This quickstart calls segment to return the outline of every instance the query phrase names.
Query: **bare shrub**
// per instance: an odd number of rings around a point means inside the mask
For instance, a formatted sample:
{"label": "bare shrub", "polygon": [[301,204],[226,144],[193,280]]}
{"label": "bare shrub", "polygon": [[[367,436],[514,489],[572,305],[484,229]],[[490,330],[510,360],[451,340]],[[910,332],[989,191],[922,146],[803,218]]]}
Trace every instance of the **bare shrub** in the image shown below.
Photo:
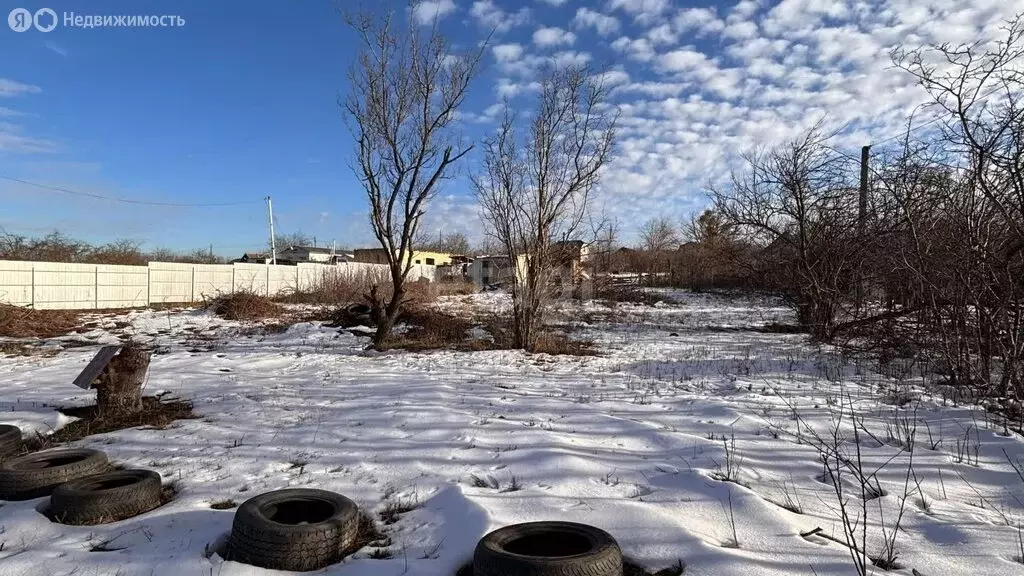
{"label": "bare shrub", "polygon": [[[388,276],[387,270],[383,268],[379,270],[369,269],[362,269],[356,272],[348,272],[344,270],[324,270],[307,285],[301,286],[299,290],[294,290],[276,297],[274,301],[299,304],[313,304],[338,305],[364,301],[370,292],[371,288],[376,285],[386,284]],[[386,290],[382,294],[390,295]]]}
{"label": "bare shrub", "polygon": [[285,313],[285,309],[268,298],[249,291],[240,291],[232,294],[218,296],[207,304],[207,309],[226,320],[248,321],[282,317]]}
{"label": "bare shrub", "polygon": [[0,303],[0,337],[21,338],[46,338],[64,335],[70,332],[80,325],[83,311],[63,310],[39,310]]}
{"label": "bare shrub", "polygon": [[402,349],[418,351],[448,348],[463,348],[467,346],[468,332],[474,325],[470,319],[451,315],[429,307],[421,306],[411,306],[399,317],[399,321],[407,325],[406,331],[394,335],[384,344],[383,349]]}

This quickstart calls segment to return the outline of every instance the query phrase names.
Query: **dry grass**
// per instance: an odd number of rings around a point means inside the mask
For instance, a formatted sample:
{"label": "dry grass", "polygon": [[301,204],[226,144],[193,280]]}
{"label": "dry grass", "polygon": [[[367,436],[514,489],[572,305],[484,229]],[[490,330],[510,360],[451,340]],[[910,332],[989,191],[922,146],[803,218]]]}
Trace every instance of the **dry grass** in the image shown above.
{"label": "dry grass", "polygon": [[633,303],[638,304],[653,305],[664,299],[657,294],[643,289],[634,285],[623,285],[609,284],[595,289],[594,299],[605,301],[609,303]]}
{"label": "dry grass", "polygon": [[210,311],[219,316],[228,320],[259,320],[283,316],[286,312],[285,308],[265,297],[248,291],[241,291],[232,294],[219,296],[211,301],[207,306]]}
{"label": "dry grass", "polygon": [[186,401],[162,401],[155,397],[143,397],[143,411],[134,414],[114,416],[101,416],[96,405],[59,409],[63,414],[80,418],[49,435],[26,439],[25,448],[30,452],[48,448],[58,444],[75,441],[90,435],[143,426],[159,429],[167,428],[174,420],[198,418],[193,414],[191,403]]}
{"label": "dry grass", "polygon": [[379,555],[381,550],[387,549],[392,543],[392,539],[379,528],[371,517],[364,512],[361,512],[359,518],[359,531],[356,539],[352,546],[351,551],[352,552],[368,547],[376,548],[375,552]]}
{"label": "dry grass", "polygon": [[557,355],[590,356],[597,355],[597,351],[592,342],[584,340],[576,340],[569,338],[566,334],[559,332],[545,332],[539,336],[533,352]]}
{"label": "dry grass", "polygon": [[471,319],[455,316],[427,307],[413,305],[402,314],[399,321],[406,324],[409,328],[403,333],[393,335],[386,344],[386,349],[402,349],[416,351],[443,349],[467,349],[470,345],[469,331],[474,325]]}
{"label": "dry grass", "polygon": [[280,302],[298,304],[327,304],[331,305],[361,302],[374,284],[385,286],[390,286],[390,275],[384,272],[375,272],[365,270],[355,274],[341,275],[324,273],[309,286],[300,291],[297,290],[277,297],[273,300]]}
{"label": "dry grass", "polygon": [[95,311],[85,310],[40,310],[4,304],[0,304],[0,337],[23,338],[47,338],[65,335],[79,326],[81,322],[81,316],[86,313],[94,315]]}
{"label": "dry grass", "polygon": [[[540,353],[554,355],[592,356],[599,354],[592,341],[577,339],[571,339],[565,332],[549,330],[539,335],[533,353]],[[486,331],[492,335],[494,339],[493,343],[481,343],[487,345],[484,349],[504,350],[513,349],[513,335],[509,318],[492,314],[483,316],[479,319]]]}

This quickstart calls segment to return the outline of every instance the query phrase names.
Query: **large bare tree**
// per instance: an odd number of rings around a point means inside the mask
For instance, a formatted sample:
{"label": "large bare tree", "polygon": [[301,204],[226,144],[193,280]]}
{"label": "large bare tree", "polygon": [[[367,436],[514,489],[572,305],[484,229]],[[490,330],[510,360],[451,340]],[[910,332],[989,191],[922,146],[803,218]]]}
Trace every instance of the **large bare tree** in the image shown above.
{"label": "large bare tree", "polygon": [[793,141],[768,152],[747,156],[747,172],[734,174],[730,185],[711,189],[716,212],[745,242],[762,247],[763,272],[772,286],[789,299],[798,314],[798,320],[818,338],[828,341],[833,336],[837,316],[852,287],[851,278],[862,249],[857,239],[857,192],[849,177],[854,173],[847,157],[833,152],[823,134],[816,127]]}
{"label": "large bare tree", "polygon": [[452,176],[453,166],[473,148],[461,141],[456,129],[457,113],[465,100],[468,87],[478,71],[482,48],[471,53],[456,53],[436,25],[421,26],[416,19],[416,2],[404,13],[389,12],[381,16],[366,12],[347,17],[348,24],[358,33],[359,49],[349,73],[349,94],[341,104],[356,142],[356,161],[354,169],[368,195],[371,227],[384,252],[390,272],[391,290],[386,294],[376,284],[366,296],[373,308],[377,325],[373,341],[379,350],[390,334],[405,301],[406,291],[405,283],[412,266],[412,249],[424,211],[444,180]]}
{"label": "large bare tree", "polygon": [[672,250],[678,247],[680,240],[678,231],[672,221],[666,217],[653,217],[642,225],[639,232],[640,240],[640,248],[652,252],[662,252]]}
{"label": "large bare tree", "polygon": [[555,260],[551,247],[555,241],[572,239],[584,223],[591,194],[598,183],[601,169],[612,151],[617,113],[607,102],[608,91],[600,76],[584,65],[561,68],[553,67],[542,71],[538,101],[523,139],[518,138],[516,119],[507,105],[503,122],[495,135],[486,141],[483,167],[473,180],[488,230],[507,252],[516,278],[512,285],[513,311],[513,338],[515,346],[528,350],[534,349],[541,331]]}

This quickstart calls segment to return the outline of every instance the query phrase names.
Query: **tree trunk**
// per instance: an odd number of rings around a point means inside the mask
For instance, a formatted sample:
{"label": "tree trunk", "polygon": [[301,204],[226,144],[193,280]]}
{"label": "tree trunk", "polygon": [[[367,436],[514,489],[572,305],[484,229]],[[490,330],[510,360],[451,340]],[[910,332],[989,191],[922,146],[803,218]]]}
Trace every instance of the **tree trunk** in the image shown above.
{"label": "tree trunk", "polygon": [[141,388],[147,374],[150,361],[150,353],[132,344],[128,344],[112,359],[103,373],[99,376],[95,385],[97,392],[97,405],[99,413],[105,417],[114,417],[137,413],[142,410]]}
{"label": "tree trunk", "polygon": [[385,304],[379,295],[376,285],[371,289],[371,293],[377,326],[372,340],[374,349],[381,351],[385,349],[385,345],[390,337],[395,324],[400,313],[405,291],[403,281],[394,291],[389,301]]}

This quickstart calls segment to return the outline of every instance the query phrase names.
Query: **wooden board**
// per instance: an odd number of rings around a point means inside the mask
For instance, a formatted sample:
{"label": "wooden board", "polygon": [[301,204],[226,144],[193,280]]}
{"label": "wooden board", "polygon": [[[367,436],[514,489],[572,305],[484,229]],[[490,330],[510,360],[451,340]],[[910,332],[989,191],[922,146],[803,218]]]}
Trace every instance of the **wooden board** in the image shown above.
{"label": "wooden board", "polygon": [[106,346],[102,347],[74,381],[75,385],[83,389],[89,389],[93,381],[100,375],[110,362],[120,351],[123,346]]}

